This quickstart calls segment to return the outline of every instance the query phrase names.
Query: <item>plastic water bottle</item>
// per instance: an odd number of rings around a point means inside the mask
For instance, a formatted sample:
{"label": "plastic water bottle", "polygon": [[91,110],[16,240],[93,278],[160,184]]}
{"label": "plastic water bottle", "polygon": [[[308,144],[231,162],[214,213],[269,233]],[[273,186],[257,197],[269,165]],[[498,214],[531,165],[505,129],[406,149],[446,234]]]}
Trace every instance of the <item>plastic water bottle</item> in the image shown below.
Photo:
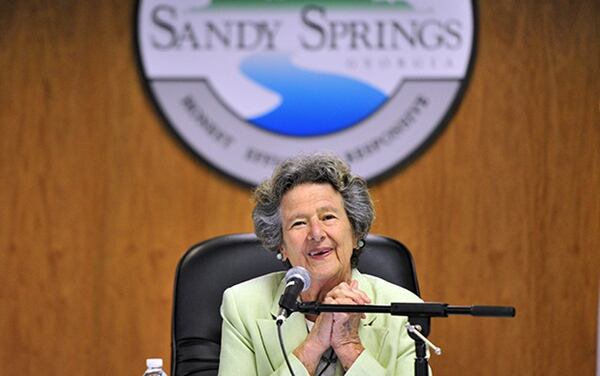
{"label": "plastic water bottle", "polygon": [[143,376],[167,376],[166,372],[162,369],[163,363],[162,359],[158,358],[150,358],[146,360],[146,363],[147,369],[145,372]]}

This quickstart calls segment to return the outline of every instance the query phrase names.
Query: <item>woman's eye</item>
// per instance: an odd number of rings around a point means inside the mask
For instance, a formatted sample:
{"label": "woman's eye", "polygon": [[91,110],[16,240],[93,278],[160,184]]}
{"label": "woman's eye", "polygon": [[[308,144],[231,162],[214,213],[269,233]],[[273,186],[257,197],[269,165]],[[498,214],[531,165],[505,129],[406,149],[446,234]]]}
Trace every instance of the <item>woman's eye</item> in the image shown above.
{"label": "woman's eye", "polygon": [[324,215],[324,220],[328,220],[337,218],[334,216],[336,215],[331,214],[328,214]]}
{"label": "woman's eye", "polygon": [[297,227],[302,225],[305,223],[302,221],[295,221],[297,222],[293,222],[291,226],[292,227]]}

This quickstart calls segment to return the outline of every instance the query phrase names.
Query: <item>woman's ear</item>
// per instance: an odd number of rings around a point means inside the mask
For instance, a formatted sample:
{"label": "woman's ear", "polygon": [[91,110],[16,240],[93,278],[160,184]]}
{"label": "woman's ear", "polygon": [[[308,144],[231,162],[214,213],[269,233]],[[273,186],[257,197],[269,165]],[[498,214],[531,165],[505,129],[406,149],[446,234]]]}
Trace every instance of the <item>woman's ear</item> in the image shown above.
{"label": "woman's ear", "polygon": [[284,246],[282,245],[277,253],[281,256],[277,258],[284,262],[287,261],[287,252],[285,250]]}
{"label": "woman's ear", "polygon": [[356,237],[357,236],[353,234],[352,237],[353,245],[353,249],[359,249],[359,246],[358,246],[360,239]]}

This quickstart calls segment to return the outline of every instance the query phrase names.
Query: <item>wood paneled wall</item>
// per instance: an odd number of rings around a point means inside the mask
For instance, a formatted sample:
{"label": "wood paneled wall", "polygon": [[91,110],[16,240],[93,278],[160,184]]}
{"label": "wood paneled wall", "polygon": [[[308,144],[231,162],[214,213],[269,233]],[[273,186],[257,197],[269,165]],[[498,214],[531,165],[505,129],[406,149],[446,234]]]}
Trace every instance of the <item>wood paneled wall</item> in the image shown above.
{"label": "wood paneled wall", "polygon": [[[177,261],[186,247],[199,240],[226,233],[251,231],[249,192],[194,161],[165,130],[143,89],[136,66],[132,35],[135,1],[2,1],[0,10],[0,363],[13,375],[141,375],[146,356],[169,358],[172,280]],[[434,145],[414,163],[373,188],[378,214],[374,231],[401,239],[413,250],[425,299],[456,304],[497,304],[517,306],[516,319],[435,319],[431,339],[445,349],[445,356],[431,360],[437,375],[592,375],[595,367],[600,245],[600,5],[596,0],[543,2],[507,0],[480,2],[480,33],[476,64],[469,89],[454,120]]]}

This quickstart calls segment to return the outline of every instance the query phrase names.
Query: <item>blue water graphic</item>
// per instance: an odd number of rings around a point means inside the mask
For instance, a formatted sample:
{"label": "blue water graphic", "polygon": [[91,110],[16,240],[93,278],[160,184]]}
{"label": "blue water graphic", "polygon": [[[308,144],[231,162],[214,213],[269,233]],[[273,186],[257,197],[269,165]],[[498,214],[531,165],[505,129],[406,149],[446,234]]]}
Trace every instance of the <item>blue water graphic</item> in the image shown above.
{"label": "blue water graphic", "polygon": [[258,127],[281,134],[291,136],[315,136],[324,135],[345,129],[357,123],[378,109],[387,98],[385,94],[370,85],[357,80],[339,75],[316,72],[294,66],[289,56],[281,53],[271,53],[250,56],[241,63],[241,72],[261,85],[278,93],[282,99],[280,105],[271,111],[247,120]]}

